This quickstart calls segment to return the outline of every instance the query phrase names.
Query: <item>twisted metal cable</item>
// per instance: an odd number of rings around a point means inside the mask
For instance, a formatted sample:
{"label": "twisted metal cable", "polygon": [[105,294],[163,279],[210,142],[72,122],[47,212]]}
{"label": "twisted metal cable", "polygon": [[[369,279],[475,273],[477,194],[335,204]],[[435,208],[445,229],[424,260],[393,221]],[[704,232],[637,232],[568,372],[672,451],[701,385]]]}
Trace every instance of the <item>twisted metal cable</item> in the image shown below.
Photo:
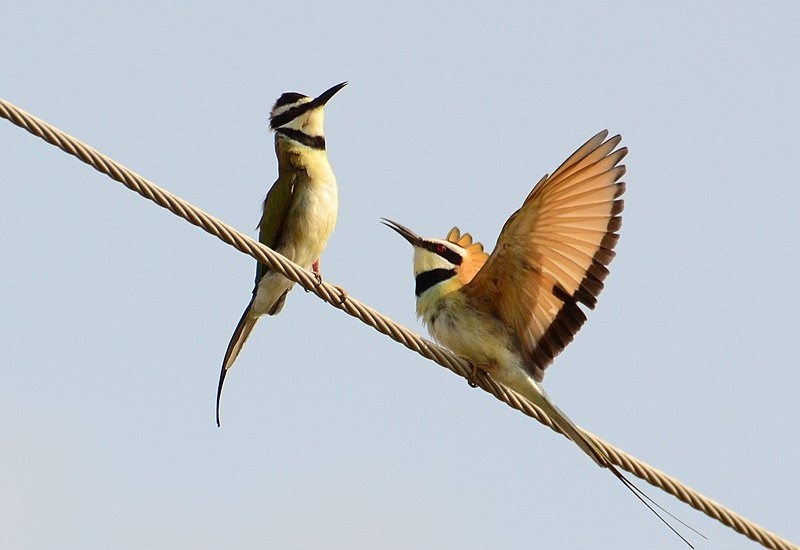
{"label": "twisted metal cable", "polygon": [[[80,141],[0,98],[0,115],[23,129],[74,156],[139,194],[259,261],[270,265],[273,269],[335,307],[360,320],[385,335],[468,380],[472,379],[477,385],[500,400],[566,437],[542,410],[512,391],[500,385],[479,370],[473,377],[471,365],[445,349],[427,340],[352,297],[343,295],[340,289],[323,281],[319,284],[312,273],[264,245],[151,182]],[[672,477],[654,468],[581,428],[582,432],[607,453],[612,463],[655,486],[669,493],[703,513],[768,548],[775,550],[800,550],[798,547],[694,490]]]}

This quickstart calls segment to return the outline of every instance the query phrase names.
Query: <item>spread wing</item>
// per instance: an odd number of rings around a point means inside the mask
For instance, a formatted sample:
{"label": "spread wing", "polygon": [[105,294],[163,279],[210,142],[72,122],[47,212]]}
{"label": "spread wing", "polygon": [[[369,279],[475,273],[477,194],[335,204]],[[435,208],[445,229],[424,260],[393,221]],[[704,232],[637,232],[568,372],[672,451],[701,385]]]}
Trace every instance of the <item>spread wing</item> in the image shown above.
{"label": "spread wing", "polygon": [[621,140],[620,135],[607,139],[608,131],[602,131],[592,138],[568,158],[551,176],[542,178],[527,197],[520,209],[511,216],[502,229],[495,249],[484,266],[464,288],[473,306],[499,317],[518,335],[528,368],[536,380],[542,381],[545,369],[559,352],[571,341],[587,318],[578,303],[593,309],[608,272],[606,267],[614,257],[613,249],[618,239],[623,201],[618,198],[626,188],[620,180],[626,168],[618,164],[628,152],[626,148],[615,149]]}

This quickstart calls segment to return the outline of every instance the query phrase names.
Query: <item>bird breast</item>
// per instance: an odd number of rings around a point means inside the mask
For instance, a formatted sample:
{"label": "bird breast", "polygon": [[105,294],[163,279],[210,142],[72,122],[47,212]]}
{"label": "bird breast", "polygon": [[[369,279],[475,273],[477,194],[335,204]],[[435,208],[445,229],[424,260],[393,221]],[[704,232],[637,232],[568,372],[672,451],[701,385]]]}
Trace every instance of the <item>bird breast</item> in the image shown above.
{"label": "bird breast", "polygon": [[436,341],[476,366],[493,364],[503,367],[517,367],[522,364],[518,344],[510,328],[496,318],[473,309],[460,297],[446,297],[422,314],[423,321],[428,327],[430,333]]}
{"label": "bird breast", "polygon": [[338,196],[335,178],[331,172],[330,178],[322,181],[312,179],[299,182],[298,187],[295,191],[295,200],[287,216],[283,248],[287,256],[304,267],[308,267],[319,258],[336,224],[338,207]]}

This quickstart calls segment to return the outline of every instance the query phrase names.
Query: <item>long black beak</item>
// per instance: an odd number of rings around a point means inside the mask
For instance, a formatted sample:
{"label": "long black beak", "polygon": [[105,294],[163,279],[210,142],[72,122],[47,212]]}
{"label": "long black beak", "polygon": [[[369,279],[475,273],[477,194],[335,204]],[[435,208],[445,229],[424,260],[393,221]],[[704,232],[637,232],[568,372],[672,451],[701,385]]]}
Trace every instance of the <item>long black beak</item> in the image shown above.
{"label": "long black beak", "polygon": [[330,88],[321,94],[317,97],[311,102],[314,107],[324,106],[334,95],[349,83],[345,81]]}
{"label": "long black beak", "polygon": [[381,222],[385,225],[389,227],[394,230],[410,243],[412,246],[416,246],[420,243],[422,239],[412,231],[406,227],[394,221],[383,218],[381,218]]}

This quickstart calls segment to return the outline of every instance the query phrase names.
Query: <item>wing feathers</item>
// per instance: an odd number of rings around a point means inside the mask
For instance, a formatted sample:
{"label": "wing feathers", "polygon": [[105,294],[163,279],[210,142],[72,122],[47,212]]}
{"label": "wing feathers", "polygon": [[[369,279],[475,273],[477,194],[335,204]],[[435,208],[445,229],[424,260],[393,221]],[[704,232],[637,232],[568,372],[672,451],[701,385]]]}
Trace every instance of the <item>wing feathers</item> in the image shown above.
{"label": "wing feathers", "polygon": [[[620,214],[624,205],[620,197],[626,188],[620,180],[626,168],[618,163],[627,155],[627,148],[616,149],[622,139],[618,135],[607,139],[608,131],[602,131],[589,140],[567,159],[555,172],[539,181],[520,208],[504,225],[494,251],[464,289],[473,306],[497,316],[515,331],[520,341],[530,371],[537,380],[541,380],[549,363],[573,338],[587,318],[579,303],[593,309],[608,273],[606,266],[612,261],[621,223]],[[456,243],[464,237],[454,228],[447,239]]]}
{"label": "wing feathers", "polygon": [[612,151],[621,140],[621,136],[617,135],[605,141],[608,134],[608,130],[603,130],[590,139],[561,164],[552,175],[550,179],[556,179],[560,177],[567,177],[572,173],[579,169],[600,159]]}
{"label": "wing feathers", "polygon": [[461,234],[458,227],[453,227],[446,236],[446,240],[464,248],[468,252],[459,270],[459,276],[464,283],[468,283],[483,266],[489,257],[484,251],[483,245],[479,242],[473,242],[472,237],[469,233]]}
{"label": "wing feathers", "polygon": [[[585,314],[567,294],[556,286],[546,301],[550,307],[538,309],[534,314],[539,318],[536,324],[546,324],[546,328],[542,331],[543,336],[537,341],[528,340],[526,343],[531,347],[532,351],[530,355],[532,376],[538,381],[543,381],[545,368],[560,351],[573,340],[574,335],[586,320]],[[552,309],[558,307],[556,315],[552,315]]]}
{"label": "wing feathers", "polygon": [[[289,208],[291,203],[296,181],[296,173],[287,170],[283,170],[276,181],[270,189],[264,201],[261,219],[259,223],[259,241],[272,248],[276,248],[282,237],[283,230]],[[260,280],[270,269],[267,264],[257,263],[255,283],[256,287]]]}
{"label": "wing feathers", "polygon": [[607,193],[614,197],[617,192],[614,182],[626,173],[623,165],[603,172],[599,174],[585,174],[581,173],[577,174],[571,179],[563,181],[561,185],[557,186],[550,186],[548,192],[552,194],[552,201],[567,200],[571,198],[579,199],[582,193],[590,192],[601,193]]}

